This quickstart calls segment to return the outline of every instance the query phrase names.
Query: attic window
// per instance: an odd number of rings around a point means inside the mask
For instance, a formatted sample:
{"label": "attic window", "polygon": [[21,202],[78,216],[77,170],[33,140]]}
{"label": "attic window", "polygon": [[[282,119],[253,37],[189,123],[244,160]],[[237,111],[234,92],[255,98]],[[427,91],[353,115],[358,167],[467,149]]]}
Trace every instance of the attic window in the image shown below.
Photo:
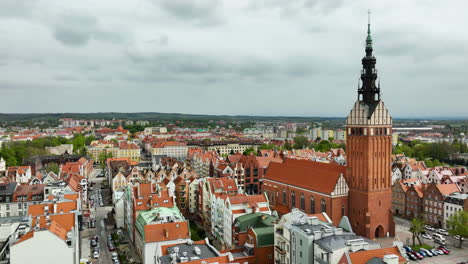
{"label": "attic window", "polygon": [[165,200],[162,202],[167,203],[169,202],[169,200]]}

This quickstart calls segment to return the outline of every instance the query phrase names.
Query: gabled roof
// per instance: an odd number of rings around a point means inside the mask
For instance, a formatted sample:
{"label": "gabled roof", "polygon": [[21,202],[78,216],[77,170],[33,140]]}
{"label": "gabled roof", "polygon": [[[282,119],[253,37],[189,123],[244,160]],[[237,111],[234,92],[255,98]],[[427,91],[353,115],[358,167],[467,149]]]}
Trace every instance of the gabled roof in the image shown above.
{"label": "gabled roof", "polygon": [[315,191],[329,194],[334,190],[340,176],[346,174],[346,167],[344,166],[319,162],[291,159],[287,159],[282,163],[271,163],[264,179],[271,180]]}
{"label": "gabled roof", "polygon": [[460,190],[457,185],[458,184],[453,183],[451,184],[437,184],[436,186],[438,190],[439,190],[441,194],[447,196],[451,194],[456,192],[460,192]]}

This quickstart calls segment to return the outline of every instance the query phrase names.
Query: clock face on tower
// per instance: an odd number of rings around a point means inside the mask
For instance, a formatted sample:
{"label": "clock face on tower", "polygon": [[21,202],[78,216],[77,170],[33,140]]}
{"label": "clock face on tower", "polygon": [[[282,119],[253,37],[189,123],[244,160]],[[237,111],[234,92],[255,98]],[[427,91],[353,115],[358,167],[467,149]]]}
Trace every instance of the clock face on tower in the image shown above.
{"label": "clock face on tower", "polygon": [[366,56],[362,59],[363,69],[361,73],[361,85],[358,89],[358,98],[346,120],[347,172],[346,179],[349,187],[348,206],[349,210],[348,215],[354,232],[371,239],[388,235],[393,236],[395,227],[391,210],[392,201],[391,186],[392,119],[380,96],[380,85],[376,85],[377,76],[376,59],[373,55],[372,38],[370,34],[370,23],[366,42]]}

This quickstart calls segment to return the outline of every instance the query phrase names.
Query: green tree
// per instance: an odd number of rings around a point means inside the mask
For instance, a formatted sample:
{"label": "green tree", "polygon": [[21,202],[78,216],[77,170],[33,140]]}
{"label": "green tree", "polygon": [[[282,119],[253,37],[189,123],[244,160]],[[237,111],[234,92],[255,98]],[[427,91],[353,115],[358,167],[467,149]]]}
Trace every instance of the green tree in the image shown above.
{"label": "green tree", "polygon": [[272,144],[261,144],[263,145],[259,146],[259,149],[264,150],[268,150],[277,148],[276,147],[276,145]]}
{"label": "green tree", "polygon": [[306,132],[306,129],[303,127],[297,127],[295,132],[298,134],[302,134]]}
{"label": "green tree", "polygon": [[46,172],[51,172],[51,171],[58,175],[58,174],[60,170],[60,168],[58,164],[54,163],[51,163],[47,164],[44,168]]}
{"label": "green tree", "polygon": [[459,237],[459,246],[457,247],[462,248],[463,238],[468,238],[468,212],[464,211],[459,211],[454,214],[447,220],[448,232],[450,235],[454,236],[458,235]]}
{"label": "green tree", "polygon": [[251,147],[249,148],[247,148],[243,153],[243,155],[250,155],[252,153],[256,154],[255,153],[255,149]]}
{"label": "green tree", "polygon": [[83,153],[83,152],[85,148],[86,139],[85,139],[84,135],[80,134],[75,134],[74,138],[72,140],[73,148],[75,153]]}
{"label": "green tree", "polygon": [[308,146],[309,145],[309,141],[307,137],[303,136],[297,136],[295,137],[294,138],[294,143],[293,148],[296,149],[302,149]]}
{"label": "green tree", "polygon": [[104,151],[100,153],[98,157],[98,159],[101,164],[106,162],[108,156],[106,152],[107,151]]}
{"label": "green tree", "polygon": [[323,140],[321,141],[317,144],[315,149],[320,152],[324,152],[328,151],[332,148],[332,144],[328,141],[327,140]]}
{"label": "green tree", "polygon": [[91,142],[95,140],[95,137],[92,135],[88,136],[87,136],[85,140],[85,145],[88,146],[92,143]]}
{"label": "green tree", "polygon": [[424,223],[422,219],[418,218],[413,218],[410,223],[410,232],[412,233],[413,247],[415,244],[415,239],[416,237],[418,241],[420,246],[422,244],[420,238],[421,233],[424,231]]}

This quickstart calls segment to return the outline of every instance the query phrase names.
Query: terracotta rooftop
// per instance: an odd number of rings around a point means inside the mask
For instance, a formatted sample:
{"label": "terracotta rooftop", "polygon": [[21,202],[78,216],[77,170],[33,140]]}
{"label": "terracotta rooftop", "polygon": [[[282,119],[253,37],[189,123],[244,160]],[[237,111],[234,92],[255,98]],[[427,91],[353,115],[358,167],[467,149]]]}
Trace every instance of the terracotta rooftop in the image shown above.
{"label": "terracotta rooftop", "polygon": [[319,192],[326,193],[331,193],[334,189],[339,179],[340,175],[345,175],[346,171],[346,166],[303,160],[287,159],[282,163],[271,163],[264,179],[271,180]]}
{"label": "terracotta rooftop", "polygon": [[383,259],[384,255],[390,255],[392,254],[398,256],[399,260],[398,263],[407,263],[406,259],[402,256],[398,248],[396,247],[392,247],[390,248],[386,248],[370,250],[360,251],[349,253],[349,256],[352,264],[365,264],[373,258],[377,257]]}

